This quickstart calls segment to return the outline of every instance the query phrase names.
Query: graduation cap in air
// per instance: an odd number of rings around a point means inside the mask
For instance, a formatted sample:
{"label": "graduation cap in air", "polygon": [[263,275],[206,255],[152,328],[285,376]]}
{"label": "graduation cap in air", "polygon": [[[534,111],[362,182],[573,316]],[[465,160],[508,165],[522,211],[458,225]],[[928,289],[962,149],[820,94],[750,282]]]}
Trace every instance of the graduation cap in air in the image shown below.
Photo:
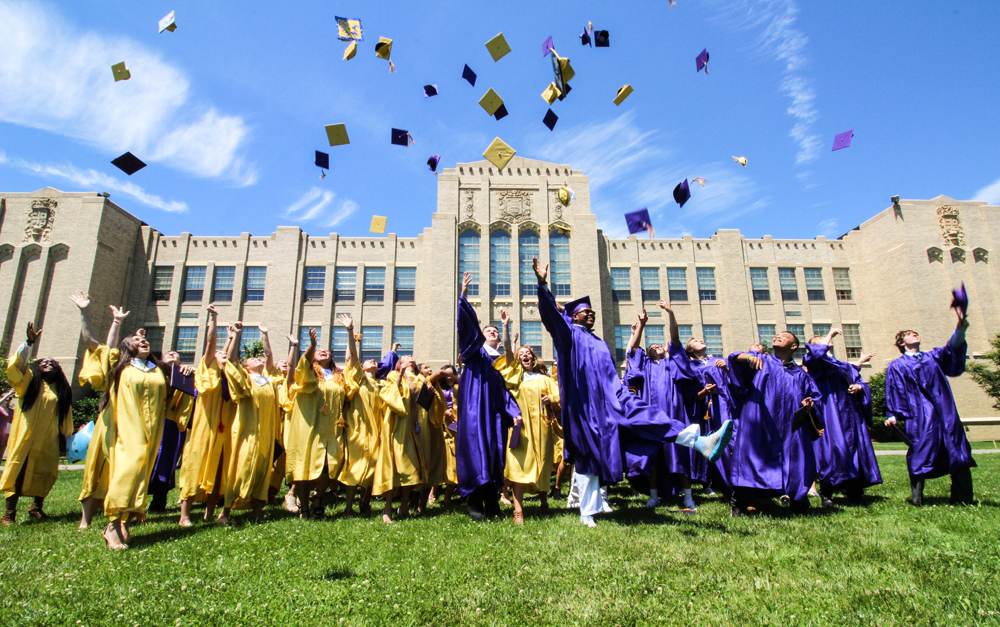
{"label": "graduation cap in air", "polygon": [[147,165],[130,152],[126,152],[112,161],[111,163],[130,176],[143,168]]}
{"label": "graduation cap in air", "polygon": [[542,44],[543,50],[543,57],[548,55],[554,47],[553,43],[553,39],[550,35]]}
{"label": "graduation cap in air", "polygon": [[557,115],[549,108],[543,119],[543,123],[548,127],[550,131],[554,130],[554,127],[559,119]]}
{"label": "graduation cap in air", "polygon": [[371,221],[370,232],[380,234],[384,234],[387,223],[387,217],[379,216],[373,216]]}
{"label": "graduation cap in air", "polygon": [[561,91],[557,88],[554,82],[553,82],[542,92],[541,96],[545,102],[550,105],[554,103],[557,98],[561,95]]}
{"label": "graduation cap in air", "polygon": [[130,72],[126,66],[125,61],[117,63],[111,66],[115,82],[123,80],[129,80],[131,76]]}
{"label": "graduation cap in air", "polygon": [[581,45],[592,45],[591,33],[593,32],[592,25],[589,21],[588,23],[588,27],[585,28],[580,36],[581,41]]}
{"label": "graduation cap in air", "polygon": [[618,90],[615,99],[614,97],[614,102],[618,107],[633,91],[631,85],[626,84]]}
{"label": "graduation cap in air", "polygon": [[354,19],[336,16],[335,19],[338,26],[338,39],[342,41],[363,41],[363,31],[360,19]]}
{"label": "graduation cap in air", "polygon": [[390,58],[393,40],[385,37],[380,37],[379,40],[375,47],[376,57],[382,59],[389,60],[389,72],[395,72],[394,65]]}
{"label": "graduation cap in air", "polygon": [[511,51],[511,49],[502,33],[499,33],[485,44],[491,56],[495,62],[502,58]]}
{"label": "graduation cap in air", "polygon": [[348,144],[350,143],[345,124],[334,124],[330,125],[326,125],[325,128],[330,146],[335,146]]}
{"label": "graduation cap in air", "polygon": [[959,311],[962,318],[966,318],[969,301],[964,283],[963,281],[960,287],[952,290],[952,299],[951,308],[957,309]]}
{"label": "graduation cap in air", "polygon": [[166,30],[172,32],[176,30],[175,11],[172,11],[159,21],[159,34]]}
{"label": "graduation cap in air", "polygon": [[478,102],[490,116],[493,116],[499,107],[503,105],[504,101],[491,87]]}
{"label": "graduation cap in air", "polygon": [[[315,165],[323,170],[329,170],[329,154],[319,151],[315,151]],[[325,172],[323,172],[320,178],[322,179],[325,178]]]}
{"label": "graduation cap in air", "polygon": [[476,81],[477,77],[476,73],[466,64],[463,69],[462,78],[468,81],[470,85],[475,86]]}
{"label": "graduation cap in air", "polygon": [[483,157],[495,166],[500,169],[506,166],[516,153],[516,151],[497,136],[483,154]]}
{"label": "graduation cap in air", "polygon": [[589,309],[593,310],[589,295],[587,295],[575,300],[567,302],[564,307],[566,313],[571,316],[580,311],[585,309]]}
{"label": "graduation cap in air", "polygon": [[345,49],[342,60],[345,61],[354,58],[357,52],[357,42],[352,40]]}
{"label": "graduation cap in air", "polygon": [[569,58],[561,58],[554,48],[551,54],[555,80],[554,81],[557,90],[561,91],[560,100],[564,99],[569,90],[569,81],[575,76],[575,72],[571,66]]}
{"label": "graduation cap in air", "polygon": [[648,231],[652,240],[654,233],[647,207],[639,210],[625,214],[627,226],[630,234],[636,234],[644,231]]}
{"label": "graduation cap in air", "polygon": [[700,71],[705,68],[705,73],[708,74],[707,65],[709,58],[709,54],[706,49],[702,49],[704,50],[696,57],[696,71]]}
{"label": "graduation cap in air", "polygon": [[436,174],[437,174],[436,170],[441,160],[441,155],[435,154],[428,157],[427,164],[430,170]]}
{"label": "graduation cap in air", "polygon": [[609,39],[609,31],[606,30],[594,31],[594,47],[600,48],[601,47],[609,47],[610,44]]}
{"label": "graduation cap in air", "polygon": [[673,191],[673,199],[682,207],[691,197],[691,195],[688,181],[686,178],[684,181],[677,185]]}
{"label": "graduation cap in air", "polygon": [[438,95],[438,91],[436,83],[431,85],[426,85],[423,87],[424,97],[426,98]]}
{"label": "graduation cap in air", "polygon": [[852,128],[851,130],[846,131],[835,135],[832,151],[839,150],[845,148],[850,147],[854,132]]}
{"label": "graduation cap in air", "polygon": [[575,192],[570,188],[566,186],[561,186],[557,192],[557,201],[565,207],[569,206],[571,200],[576,200]]}
{"label": "graduation cap in air", "polygon": [[740,156],[741,157],[733,156],[733,160],[738,163],[745,168],[747,163],[747,161],[746,157]]}
{"label": "graduation cap in air", "polygon": [[408,131],[400,129],[392,128],[391,131],[391,142],[393,145],[408,146],[415,142]]}
{"label": "graduation cap in air", "polygon": [[504,104],[501,104],[494,113],[493,117],[498,121],[508,115],[508,112]]}

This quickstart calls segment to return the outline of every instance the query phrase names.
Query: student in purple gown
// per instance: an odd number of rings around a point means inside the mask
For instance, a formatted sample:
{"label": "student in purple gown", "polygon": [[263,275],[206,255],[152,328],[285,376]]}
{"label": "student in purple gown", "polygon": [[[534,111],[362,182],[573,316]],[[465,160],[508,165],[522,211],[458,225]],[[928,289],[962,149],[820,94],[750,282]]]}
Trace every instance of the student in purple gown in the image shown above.
{"label": "student in purple gown", "polygon": [[817,478],[823,508],[832,506],[832,495],[842,490],[852,502],[862,502],[865,487],[881,484],[882,480],[867,425],[871,420],[871,391],[860,375],[860,366],[870,360],[874,353],[863,355],[855,365],[834,358],[830,346],[833,337],[843,332],[835,327],[825,337],[815,336],[807,345],[803,365],[821,393],[825,428],[824,435],[813,443],[817,461]]}
{"label": "student in purple gown", "polygon": [[959,376],[964,372],[967,347],[965,336],[969,321],[960,314],[956,329],[946,345],[923,353],[920,349],[921,338],[916,331],[904,330],[896,334],[896,346],[902,355],[889,364],[886,375],[886,403],[889,416],[885,424],[894,425],[900,420],[905,421],[905,431],[911,442],[907,455],[913,505],[922,505],[925,480],[951,474],[951,502],[957,504],[974,504],[971,468],[976,466],[947,378]]}
{"label": "student in purple gown", "polygon": [[591,527],[596,526],[592,516],[604,510],[605,502],[601,494],[601,487],[620,482],[623,477],[623,454],[650,455],[670,440],[694,448],[714,462],[728,443],[732,430],[730,422],[709,437],[699,436],[697,424],[687,427],[632,395],[619,378],[614,359],[606,343],[592,332],[597,317],[587,297],[579,298],[560,309],[546,286],[548,267],[542,268],[537,259],[533,257],[533,267],[538,283],[539,310],[543,324],[553,339],[558,367],[558,380],[562,405],[562,424],[566,448],[575,463],[576,478],[581,494],[580,510],[582,523]]}
{"label": "student in purple gown", "polygon": [[[163,431],[156,460],[150,480],[149,491],[151,502],[148,511],[161,513],[166,511],[168,493],[175,488],[177,467],[185,445],[186,433],[194,408],[194,398],[174,389],[168,402]],[[177,365],[185,376],[193,375],[194,371],[190,366],[182,366],[179,353],[175,351],[169,351],[163,354],[162,362],[169,367]]]}
{"label": "student in purple gown", "polygon": [[506,455],[506,431],[520,414],[517,403],[507,390],[503,378],[493,365],[494,357],[485,349],[486,337],[480,329],[475,311],[465,297],[472,278],[471,273],[464,273],[457,315],[457,323],[459,351],[465,366],[461,377],[456,401],[461,408],[462,414],[456,445],[457,476],[460,494],[466,498],[470,518],[481,521],[484,516],[499,515],[498,490],[503,486]]}
{"label": "student in purple gown", "polygon": [[[697,380],[693,393],[686,394],[691,420],[704,420],[703,432],[717,430],[728,420],[738,416],[738,406],[731,392],[731,383],[727,360],[709,356],[705,342],[699,338],[692,338],[685,344],[685,350],[691,361]],[[709,485],[720,489],[727,500],[731,497],[730,481],[732,458],[732,443],[730,443],[716,463],[709,465],[708,474]],[[737,420],[734,424],[734,437],[740,425]],[[705,492],[712,494],[711,486]]]}
{"label": "student in purple gown", "polygon": [[751,499],[757,496],[780,496],[783,502],[790,499],[793,513],[805,512],[809,506],[807,495],[817,472],[812,440],[822,434],[822,417],[821,396],[814,382],[803,369],[794,363],[793,355],[799,344],[798,338],[790,332],[781,332],[772,341],[773,356],[756,352],[734,352],[728,359],[734,385],[741,396],[740,427],[734,440],[730,480],[733,490],[731,501],[733,517],[745,514]]}

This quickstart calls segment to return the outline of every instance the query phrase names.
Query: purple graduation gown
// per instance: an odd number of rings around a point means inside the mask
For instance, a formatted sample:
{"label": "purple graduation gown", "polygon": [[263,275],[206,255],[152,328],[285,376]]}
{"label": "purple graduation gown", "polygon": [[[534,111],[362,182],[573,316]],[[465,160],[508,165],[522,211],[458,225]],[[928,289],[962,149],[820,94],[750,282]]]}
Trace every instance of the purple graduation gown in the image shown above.
{"label": "purple graduation gown", "polygon": [[803,369],[792,362],[786,364],[772,354],[747,353],[763,360],[761,371],[754,370],[748,362],[741,362],[736,359],[742,353],[736,352],[729,356],[730,372],[735,386],[739,388],[742,399],[740,415],[740,428],[734,438],[731,469],[731,486],[738,488],[750,488],[767,491],[775,495],[787,495],[795,501],[806,499],[816,474],[815,456],[808,428],[792,430],[793,416],[801,407],[801,401],[808,396],[814,400],[816,417],[822,421],[822,396],[813,381]]}
{"label": "purple graduation gown", "polygon": [[459,299],[457,315],[457,328],[460,354],[465,365],[459,384],[457,401],[461,410],[461,429],[457,431],[456,454],[458,486],[461,496],[467,496],[482,486],[489,485],[499,489],[503,484],[506,455],[506,434],[514,418],[521,415],[517,403],[507,390],[505,382],[493,365],[493,360],[483,348],[485,338],[481,331],[475,311],[464,296]]}
{"label": "purple graduation gown", "polygon": [[939,477],[963,468],[976,466],[947,378],[958,376],[964,372],[967,346],[965,340],[953,337],[949,344],[921,353],[919,357],[904,354],[889,364],[886,375],[886,403],[888,412],[900,420],[905,420],[905,430],[912,443],[907,453],[907,463],[910,474],[930,478]]}
{"label": "purple graduation gown", "polygon": [[[713,432],[721,428],[725,421],[733,419],[733,437],[714,467],[715,472],[710,474],[720,479],[727,486],[731,486],[732,453],[735,446],[736,434],[739,428],[739,408],[731,389],[731,380],[728,372],[716,366],[714,357],[709,357],[704,360],[691,360],[692,368],[696,377],[696,382],[690,393],[685,395],[692,420],[703,420],[707,413],[709,420],[703,423],[703,435]],[[709,384],[715,384],[717,393],[698,398],[697,393]],[[717,480],[712,478],[713,483]]]}
{"label": "purple graduation gown", "polygon": [[[843,483],[858,481],[862,487],[881,484],[882,480],[867,425],[871,420],[871,390],[861,377],[859,368],[851,364],[834,358],[826,345],[807,344],[803,364],[823,396],[823,417],[826,431],[813,444],[817,459],[817,479],[821,482],[831,484],[835,489]],[[848,394],[848,387],[855,384],[862,385],[862,390],[854,394]]]}
{"label": "purple graduation gown", "polygon": [[648,456],[657,451],[663,443],[673,441],[685,425],[635,397],[619,378],[614,360],[606,342],[584,327],[573,324],[571,316],[558,310],[555,299],[545,286],[538,285],[539,312],[542,322],[553,339],[558,369],[564,446],[578,473],[598,476],[603,485],[615,484],[623,479],[623,452]]}

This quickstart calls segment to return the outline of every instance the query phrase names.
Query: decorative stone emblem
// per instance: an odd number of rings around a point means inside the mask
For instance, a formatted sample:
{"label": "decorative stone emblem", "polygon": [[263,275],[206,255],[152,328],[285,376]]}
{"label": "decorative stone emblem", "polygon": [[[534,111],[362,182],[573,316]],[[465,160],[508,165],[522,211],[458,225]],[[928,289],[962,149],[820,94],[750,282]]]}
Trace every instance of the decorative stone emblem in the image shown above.
{"label": "decorative stone emblem", "polygon": [[563,217],[563,211],[564,207],[558,200],[558,190],[550,191],[551,199],[550,204],[553,208],[554,216],[557,220],[561,220]]}
{"label": "decorative stone emblem", "polygon": [[943,263],[943,252],[940,248],[932,247],[927,250],[928,261],[932,263],[936,262]]}
{"label": "decorative stone emblem", "polygon": [[531,218],[531,212],[532,196],[531,192],[524,190],[504,190],[499,192],[499,197],[498,204],[500,212],[499,218],[513,223],[517,223]]}
{"label": "decorative stone emblem", "polygon": [[952,263],[966,263],[966,254],[964,250],[960,248],[952,248],[951,253]]}
{"label": "decorative stone emblem", "polygon": [[58,202],[52,199],[38,199],[32,201],[31,208],[25,230],[24,242],[31,242],[50,241],[50,235],[54,222],[55,212]]}
{"label": "decorative stone emblem", "polygon": [[974,260],[977,262],[988,263],[989,255],[988,251],[983,248],[977,248],[973,250]]}
{"label": "decorative stone emblem", "polygon": [[965,246],[964,230],[960,216],[960,208],[952,206],[942,206],[937,208],[936,212],[939,217],[939,224],[942,236],[946,245],[953,246]]}
{"label": "decorative stone emblem", "polygon": [[465,209],[465,217],[468,219],[473,219],[475,211],[474,200],[474,190],[470,189],[466,189],[465,192],[466,196]]}

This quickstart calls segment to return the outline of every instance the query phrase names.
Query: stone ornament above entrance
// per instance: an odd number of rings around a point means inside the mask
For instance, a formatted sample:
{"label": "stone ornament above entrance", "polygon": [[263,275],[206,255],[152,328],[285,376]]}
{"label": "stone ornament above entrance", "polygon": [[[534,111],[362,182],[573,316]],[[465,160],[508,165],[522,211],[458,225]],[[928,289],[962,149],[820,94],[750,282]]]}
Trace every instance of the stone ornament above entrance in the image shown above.
{"label": "stone ornament above entrance", "polygon": [[530,191],[524,190],[503,190],[498,192],[497,203],[499,210],[499,219],[516,224],[522,221],[531,219],[531,212],[533,195]]}
{"label": "stone ornament above entrance", "polygon": [[58,205],[57,201],[53,199],[37,199],[32,201],[30,210],[24,232],[23,242],[50,242],[50,234],[54,224],[55,213],[55,209]]}
{"label": "stone ornament above entrance", "polygon": [[960,212],[960,208],[956,206],[941,206],[937,208],[936,213],[939,217],[939,225],[945,244],[949,246],[964,246],[965,242],[964,229],[961,221]]}

